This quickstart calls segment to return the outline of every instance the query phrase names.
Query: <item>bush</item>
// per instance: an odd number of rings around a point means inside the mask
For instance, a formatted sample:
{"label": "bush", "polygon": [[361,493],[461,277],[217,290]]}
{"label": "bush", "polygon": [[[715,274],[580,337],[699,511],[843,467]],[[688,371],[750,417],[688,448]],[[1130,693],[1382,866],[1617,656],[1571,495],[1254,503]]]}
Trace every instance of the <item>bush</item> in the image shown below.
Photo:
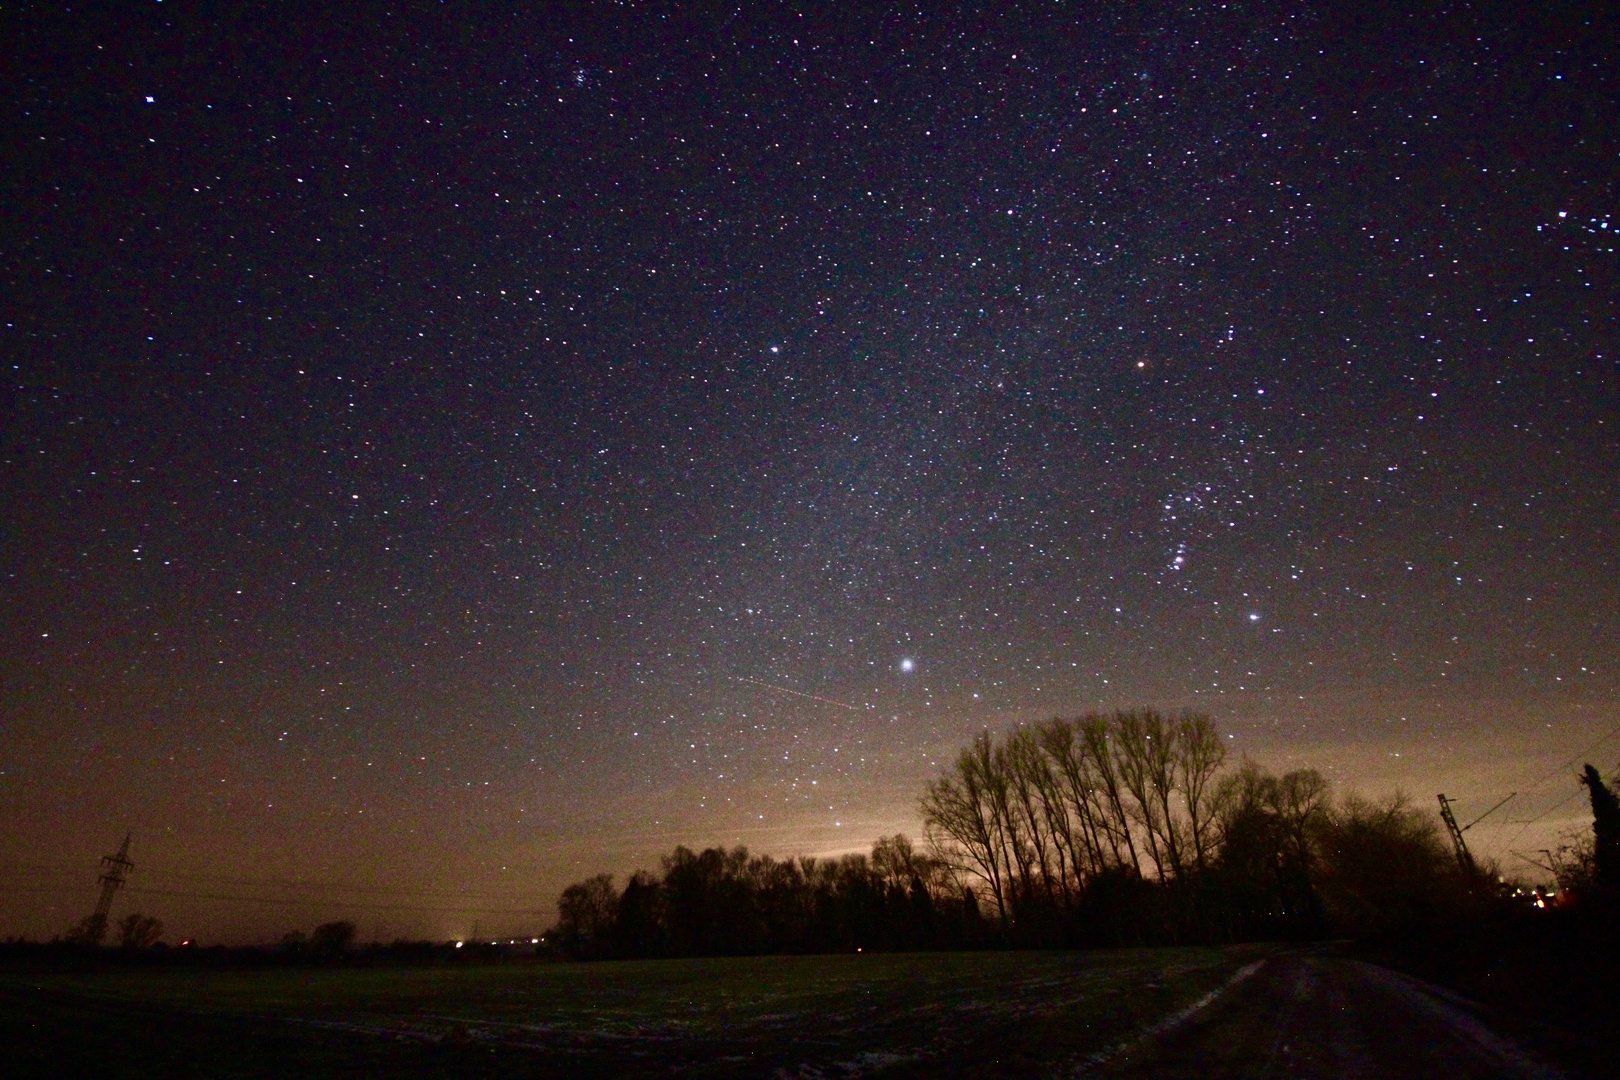
{"label": "bush", "polygon": [[154,945],[163,937],[164,927],[162,921],[154,917],[135,912],[126,916],[119,924],[119,942],[122,947],[128,949],[144,949]]}
{"label": "bush", "polygon": [[1444,927],[1471,906],[1470,889],[1441,838],[1433,817],[1415,809],[1405,795],[1399,794],[1378,802],[1352,795],[1345,797],[1318,828],[1316,883],[1330,925],[1337,933],[1365,942],[1392,942]]}
{"label": "bush", "polygon": [[318,925],[310,936],[309,943],[310,950],[319,956],[339,956],[349,947],[356,935],[356,926],[352,921],[338,920]]}

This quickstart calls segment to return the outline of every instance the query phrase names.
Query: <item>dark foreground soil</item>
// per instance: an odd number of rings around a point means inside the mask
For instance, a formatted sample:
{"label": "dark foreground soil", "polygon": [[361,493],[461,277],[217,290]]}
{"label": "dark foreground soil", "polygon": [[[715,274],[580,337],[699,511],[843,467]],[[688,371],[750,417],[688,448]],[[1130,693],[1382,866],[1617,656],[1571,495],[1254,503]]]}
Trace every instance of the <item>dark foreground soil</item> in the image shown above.
{"label": "dark foreground soil", "polygon": [[0,979],[0,1077],[354,1077],[678,1077],[707,1080],[881,1076],[888,1080],[1049,1076],[1216,991],[1237,970],[1276,949],[1238,948],[738,958],[445,968],[179,969],[16,972]]}
{"label": "dark foreground soil", "polygon": [[1328,952],[1235,949],[877,958],[778,958],[468,971],[172,974],[0,978],[0,1077],[349,1078],[677,1077],[710,1080],[755,1077],[805,1080],[1036,1077],[1193,1078],[1552,1078],[1588,1075],[1584,1068],[1561,1071],[1506,1037],[1467,1000],[1407,975]]}
{"label": "dark foreground soil", "polygon": [[1488,1027],[1470,1003],[1434,986],[1371,964],[1329,955],[1294,954],[1270,958],[1195,1015],[1077,1070],[1075,1075],[1120,1078],[1196,1078],[1202,1080],[1255,1077],[1390,1080],[1398,1078],[1445,1077],[1449,1080],[1516,1078],[1550,1080],[1565,1074]]}
{"label": "dark foreground soil", "polygon": [[57,992],[7,988],[0,996],[0,1075],[22,1080],[100,1077],[109,1079],[173,1077],[179,1080],[256,1080],[275,1077],[341,1078],[384,1077],[411,1080],[441,1077],[496,1078],[566,1075],[562,1069],[535,1071],[533,1055],[500,1047],[478,1049],[402,1042],[253,1018],[202,1015],[169,1009],[85,999]]}

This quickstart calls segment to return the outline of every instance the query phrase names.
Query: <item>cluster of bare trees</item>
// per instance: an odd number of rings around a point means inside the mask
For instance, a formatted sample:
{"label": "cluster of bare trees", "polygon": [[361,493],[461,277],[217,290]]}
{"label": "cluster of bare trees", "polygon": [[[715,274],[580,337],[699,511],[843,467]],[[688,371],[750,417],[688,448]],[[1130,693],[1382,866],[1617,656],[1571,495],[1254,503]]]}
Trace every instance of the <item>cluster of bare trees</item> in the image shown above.
{"label": "cluster of bare trees", "polygon": [[1334,933],[1372,940],[1419,936],[1454,920],[1489,889],[1459,872],[1433,817],[1399,794],[1380,800],[1333,795],[1323,775],[1307,767],[1276,776],[1247,761],[1228,769],[1222,737],[1206,715],[1137,709],[1018,727],[1002,736],[982,732],[926,790],[920,802],[928,842],[915,850],[903,836],[880,839],[869,856],[779,861],[741,849],[677,850],[663,860],[663,874],[636,873],[620,891],[606,874],[569,887],[561,897],[559,926],[547,937],[563,951],[578,956],[644,956],[875,949],[963,948],[990,945],[1072,945],[1308,938]]}
{"label": "cluster of bare trees", "polygon": [[940,856],[981,885],[1004,926],[1026,919],[1035,911],[1071,910],[1097,876],[1122,871],[1167,883],[1209,869],[1218,838],[1219,806],[1217,775],[1226,757],[1218,732],[1207,716],[1189,713],[1170,718],[1150,708],[1064,719],[1018,729],[999,740],[986,731],[965,748],[950,771],[929,784],[921,803],[929,843]]}
{"label": "cluster of bare trees", "polygon": [[620,888],[604,873],[569,886],[559,896],[559,923],[547,933],[547,942],[564,954],[579,957],[635,957],[950,948],[981,944],[987,932],[976,907],[964,904],[960,885],[948,868],[898,834],[878,839],[870,855],[850,854],[835,859],[806,857],[778,860],[766,855],[751,855],[745,848],[693,850],[680,846],[662,859],[661,874],[638,871]]}

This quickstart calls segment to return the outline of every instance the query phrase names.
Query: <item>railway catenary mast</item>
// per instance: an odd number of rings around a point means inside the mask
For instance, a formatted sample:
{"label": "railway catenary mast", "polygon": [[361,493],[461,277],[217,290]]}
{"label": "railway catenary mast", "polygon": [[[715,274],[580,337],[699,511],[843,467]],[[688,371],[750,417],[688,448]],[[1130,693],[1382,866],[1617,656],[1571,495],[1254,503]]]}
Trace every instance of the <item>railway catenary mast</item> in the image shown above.
{"label": "railway catenary mast", "polygon": [[1450,802],[1444,794],[1438,794],[1441,816],[1453,844],[1457,861],[1465,873],[1471,877],[1479,876],[1477,867],[1468,849],[1464,838],[1452,811]]}

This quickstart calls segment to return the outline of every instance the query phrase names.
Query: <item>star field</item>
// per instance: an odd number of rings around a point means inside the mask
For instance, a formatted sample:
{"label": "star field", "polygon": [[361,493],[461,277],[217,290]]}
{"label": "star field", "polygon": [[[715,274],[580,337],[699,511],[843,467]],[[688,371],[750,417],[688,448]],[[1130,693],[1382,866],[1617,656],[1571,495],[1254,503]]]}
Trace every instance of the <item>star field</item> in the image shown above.
{"label": "star field", "polygon": [[[778,854],[855,848],[915,822],[922,783],[979,728],[1136,703],[1209,711],[1240,754],[1316,764],[1342,785],[1454,793],[1480,811],[1617,725],[1616,154],[1613,16],[1597,4],[1540,16],[1506,6],[1336,10],[1307,4],[1067,5],[887,12],[601,4],[519,13],[414,4],[302,16],[155,3],[97,12],[45,6],[7,14],[0,324],[6,379],[0,857],[32,883],[0,907],[0,933],[54,934],[87,904],[95,858],[127,829],[171,925],[253,940],[365,901],[385,936],[526,927],[571,879],[648,864],[674,844],[741,843]],[[1567,794],[1557,778],[1524,795],[1523,821]],[[276,889],[315,880],[319,913]],[[1510,828],[1482,843],[1537,848]]]}

